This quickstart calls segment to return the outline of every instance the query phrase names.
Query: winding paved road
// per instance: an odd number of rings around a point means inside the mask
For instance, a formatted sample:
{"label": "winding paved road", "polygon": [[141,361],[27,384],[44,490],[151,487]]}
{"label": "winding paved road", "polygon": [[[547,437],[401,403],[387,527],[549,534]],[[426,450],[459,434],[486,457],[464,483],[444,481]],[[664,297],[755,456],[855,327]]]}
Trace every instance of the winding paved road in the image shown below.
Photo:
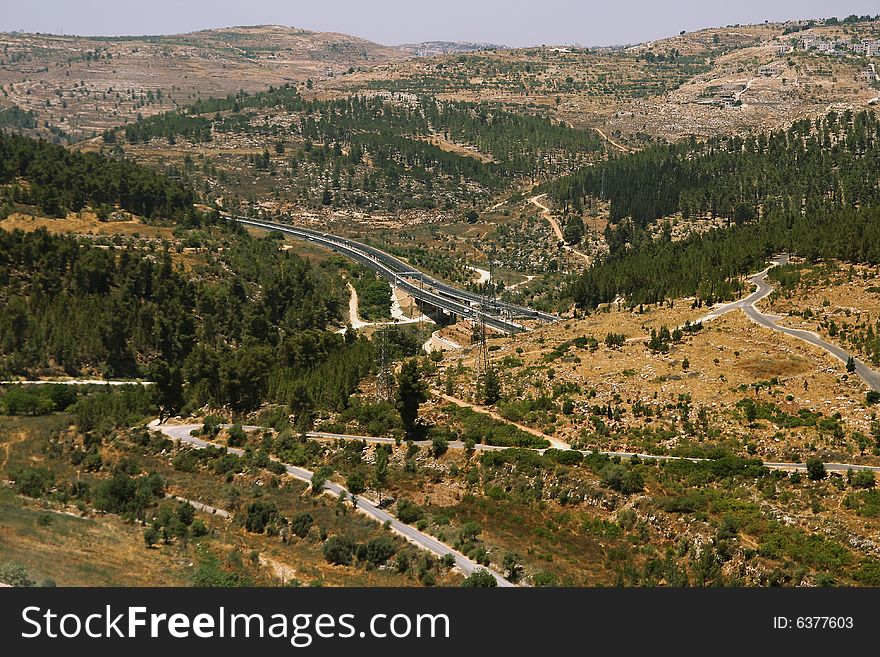
{"label": "winding paved road", "polygon": [[[441,557],[451,553],[455,560],[455,565],[466,575],[485,568],[451,547],[428,535],[400,521],[395,517],[362,497],[356,497],[356,506],[359,511],[381,523],[388,523],[393,530],[412,543]],[[226,447],[220,444],[207,441],[190,435],[192,431],[202,427],[196,424],[182,425],[171,425],[159,424],[157,419],[148,424],[150,428],[175,441],[192,445],[198,448],[204,448],[209,446]],[[288,475],[305,482],[311,482],[313,473],[303,468],[282,463]],[[335,482],[327,481],[324,486],[325,490],[336,496],[348,496],[350,492]],[[493,575],[500,587],[513,587],[513,584],[494,571],[486,569]],[[244,454],[242,449],[227,447],[227,452],[240,456]],[[254,430],[260,427],[245,427],[245,429]]]}
{"label": "winding paved road", "polygon": [[483,318],[487,326],[508,334],[523,332],[527,328],[513,320],[518,317],[546,322],[554,322],[560,320],[557,316],[498,300],[489,300],[485,296],[446,284],[420,271],[414,270],[412,266],[381,250],[354,240],[291,225],[239,216],[226,215],[244,225],[280,232],[324,246],[376,271],[379,275],[417,299],[463,318],[474,319]]}
{"label": "winding paved road", "polygon": [[[819,347],[845,363],[850,355],[839,347],[828,343],[814,332],[777,325],[778,316],[763,313],[755,307],[755,303],[767,297],[774,289],[766,280],[768,272],[773,266],[785,264],[787,258],[782,256],[773,259],[770,266],[747,279],[756,287],[755,291],[743,299],[718,306],[697,322],[709,321],[729,312],[740,309],[754,322],[767,328],[787,334]],[[388,522],[391,528],[412,543],[439,556],[452,554],[459,569],[468,575],[482,567],[454,549],[406,524],[364,498],[358,497],[356,501],[357,509],[380,523]],[[224,446],[189,435],[198,425],[162,425],[155,419],[149,426],[174,440],[202,448],[209,446]],[[322,432],[307,432],[308,437],[326,440],[353,440],[384,444],[395,444],[395,439],[385,437],[363,436]],[[611,456],[657,460],[685,460],[696,462],[704,459],[626,452],[603,451],[599,453]],[[856,359],[856,373],[874,390],[880,391],[880,375]],[[864,470],[880,473],[880,466],[839,463],[824,463],[827,470],[833,472],[845,472],[849,470]],[[288,475],[309,483],[314,473],[304,468],[283,464]],[[767,468],[806,471],[806,464],[787,462],[764,462]],[[348,491],[337,483],[327,481],[324,489],[336,496],[348,496]],[[488,451],[509,449],[505,447],[479,444],[474,446],[475,451]],[[490,570],[499,586],[512,587],[512,583]],[[550,437],[533,430],[529,431],[543,436],[557,448],[569,448]],[[459,441],[450,441],[447,446],[454,449],[464,449],[465,445]],[[227,448],[229,452],[240,456],[244,453],[241,449]],[[422,441],[416,444],[428,446],[430,442]],[[254,431],[260,427],[244,427]]]}
{"label": "winding paved road", "polygon": [[[380,523],[388,522],[392,529],[411,543],[438,556],[453,555],[455,564],[466,576],[480,569],[486,569],[496,580],[499,587],[514,587],[515,585],[493,570],[484,568],[453,548],[401,521],[389,513],[362,497],[356,497],[356,505],[358,510]],[[224,447],[230,453],[241,456],[245,453],[242,449],[228,447],[192,436],[190,432],[201,427],[197,424],[177,425],[165,425],[154,419],[148,426],[173,440],[200,448],[211,446]],[[366,436],[313,431],[306,434],[310,438],[321,440],[361,441],[367,443],[394,445],[396,440],[388,437]],[[611,457],[630,458],[637,457],[644,460],[682,460],[697,462],[707,459],[615,451],[599,451],[598,453]],[[825,463],[826,471],[841,472],[864,470],[880,473],[880,466],[837,463]],[[313,473],[303,468],[283,463],[288,475],[310,484]],[[806,471],[806,464],[781,462],[764,462],[766,468],[794,471]],[[335,496],[349,496],[348,491],[336,482],[327,481],[323,489]],[[511,448],[507,447],[478,444],[473,447],[475,451],[497,451]],[[447,446],[452,449],[465,449],[466,445],[460,441],[450,441]],[[201,505],[204,510],[222,515],[217,509],[188,500],[195,505]],[[417,445],[428,449],[433,444],[429,441],[415,441]],[[246,431],[263,429],[256,426],[244,426]],[[582,451],[585,456],[590,451]],[[535,450],[542,453],[546,450]]]}
{"label": "winding paved road", "polygon": [[172,499],[192,506],[197,510],[212,515],[214,515],[228,519],[232,517],[232,513],[226,510],[211,506],[198,501],[176,495],[168,493],[164,496],[168,499]]}
{"label": "winding paved road", "polygon": [[[778,325],[779,316],[765,313],[756,308],[755,304],[772,293],[774,289],[767,281],[767,275],[772,267],[787,263],[787,256],[776,256],[767,268],[749,277],[748,281],[756,287],[755,291],[743,299],[719,306],[697,322],[709,321],[734,310],[741,309],[750,320],[763,327],[795,337],[824,350],[845,364],[851,355],[840,347],[824,340],[815,332]],[[880,373],[870,368],[862,361],[854,358],[857,374],[873,391],[880,391]]]}

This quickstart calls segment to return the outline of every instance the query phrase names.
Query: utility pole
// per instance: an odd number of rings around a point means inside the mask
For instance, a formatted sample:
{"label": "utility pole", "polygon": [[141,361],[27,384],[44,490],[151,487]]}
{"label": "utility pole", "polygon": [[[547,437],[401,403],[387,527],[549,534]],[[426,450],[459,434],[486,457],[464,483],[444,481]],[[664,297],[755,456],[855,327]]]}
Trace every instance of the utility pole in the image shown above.
{"label": "utility pole", "polygon": [[492,300],[492,307],[497,313],[497,304],[495,287],[494,280],[494,261],[495,249],[492,245],[489,255],[489,277],[488,284],[490,285]]}
{"label": "utility pole", "polygon": [[482,388],[488,371],[491,366],[486,338],[486,331],[485,316],[479,310],[477,314],[476,336],[478,344],[478,348],[475,361],[476,384],[475,393],[475,398],[478,402],[482,397]]}
{"label": "utility pole", "polygon": [[388,336],[388,331],[391,329],[386,327],[385,329],[380,329],[379,360],[379,369],[377,381],[377,396],[380,401],[386,401],[390,402],[392,397],[392,389],[393,383],[389,357]]}

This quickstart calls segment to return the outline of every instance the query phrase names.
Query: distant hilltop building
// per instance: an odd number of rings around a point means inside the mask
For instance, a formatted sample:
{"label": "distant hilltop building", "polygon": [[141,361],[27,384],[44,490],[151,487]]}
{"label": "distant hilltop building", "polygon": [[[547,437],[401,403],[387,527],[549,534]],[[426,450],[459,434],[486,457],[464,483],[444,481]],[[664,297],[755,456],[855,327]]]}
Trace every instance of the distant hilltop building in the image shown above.
{"label": "distant hilltop building", "polygon": [[758,69],[758,74],[765,77],[771,77],[780,71],[780,64],[777,62],[772,62],[772,63],[760,66]]}
{"label": "distant hilltop building", "polygon": [[398,46],[399,49],[419,57],[426,57],[438,55],[449,54],[473,52],[485,50],[507,50],[508,46],[486,43],[462,42],[436,41],[430,41],[421,43],[409,44],[405,44]]}

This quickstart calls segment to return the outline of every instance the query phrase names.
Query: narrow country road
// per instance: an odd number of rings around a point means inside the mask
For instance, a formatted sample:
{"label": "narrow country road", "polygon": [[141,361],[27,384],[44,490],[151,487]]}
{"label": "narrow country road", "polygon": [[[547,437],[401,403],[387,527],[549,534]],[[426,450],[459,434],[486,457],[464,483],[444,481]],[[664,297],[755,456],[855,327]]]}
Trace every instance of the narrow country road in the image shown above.
{"label": "narrow country road", "polygon": [[562,231],[558,223],[552,215],[549,207],[540,202],[540,198],[546,196],[546,193],[529,198],[528,202],[539,208],[544,219],[547,220],[558,240],[563,244],[563,248],[567,251],[575,254],[584,259],[589,265],[591,258],[586,254],[565,243]]}
{"label": "narrow country road", "polygon": [[[789,335],[821,348],[845,364],[851,355],[840,347],[824,340],[816,333],[808,330],[791,328],[777,324],[780,317],[760,311],[755,304],[772,293],[774,289],[767,281],[767,275],[773,266],[784,265],[787,261],[787,256],[780,256],[773,259],[767,268],[749,277],[748,281],[756,287],[755,291],[743,299],[719,306],[697,322],[709,321],[734,310],[741,309],[750,320],[763,327]],[[854,358],[856,368],[855,372],[873,391],[880,391],[880,373],[870,368],[862,361]]]}
{"label": "narrow country road", "polygon": [[615,147],[619,150],[625,153],[633,153],[634,150],[619,143],[610,138],[602,129],[594,126],[593,128],[602,138]]}
{"label": "narrow country road", "polygon": [[354,330],[356,330],[371,325],[371,323],[362,319],[359,314],[359,301],[356,289],[350,282],[345,282],[350,292],[349,307],[349,322]]}
{"label": "narrow country road", "polygon": [[[431,318],[421,314],[411,318],[404,316],[397,294],[406,294],[392,286],[392,292],[389,301],[390,314],[393,318],[389,321],[369,321],[362,318],[359,313],[359,299],[356,290],[349,280],[346,283],[349,290],[349,325],[356,331],[366,327],[376,327],[408,324],[421,322],[434,323]],[[345,333],[348,326],[337,329],[336,333]]]}
{"label": "narrow country road", "polygon": [[556,220],[550,212],[549,207],[541,203],[538,199],[546,195],[547,194],[542,194],[529,199],[529,202],[537,206],[546,220],[550,223],[552,229],[559,241],[564,241],[564,237],[561,228]]}
{"label": "narrow country road", "polygon": [[[451,547],[407,524],[403,523],[389,513],[361,497],[356,497],[356,506],[359,511],[381,523],[388,523],[393,530],[410,542],[441,557],[452,553],[456,565],[465,575],[469,575],[483,567]],[[149,423],[150,428],[161,433],[172,440],[202,448],[209,446],[226,447],[220,444],[207,441],[190,435],[193,430],[199,429],[200,425],[193,424],[185,425],[160,425],[157,419]],[[282,463],[288,475],[305,482],[311,482],[313,473],[306,469]],[[349,492],[339,484],[329,481],[324,484],[324,489],[335,496],[349,496]],[[513,584],[494,571],[486,569],[493,575],[500,587],[513,587]],[[244,454],[244,450],[228,447],[227,452],[240,456]]]}
{"label": "narrow country road", "polygon": [[468,265],[468,268],[478,274],[478,279],[476,282],[479,284],[484,284],[489,282],[491,277],[490,271],[473,266]]}
{"label": "narrow country road", "polygon": [[770,269],[775,266],[780,266],[787,263],[787,256],[777,256],[770,261],[771,263],[767,268],[749,277],[748,281],[756,286],[756,290],[746,297],[742,299],[724,304],[719,305],[711,310],[709,313],[696,321],[697,323],[710,321],[722,315],[738,309],[744,309],[747,307],[753,307],[756,302],[761,300],[773,292],[773,288],[766,281],[766,277]]}
{"label": "narrow country road", "polygon": [[171,494],[166,493],[166,498],[175,500],[186,504],[190,504],[194,508],[199,511],[227,519],[231,518],[232,515],[229,511],[208,505],[195,500]]}
{"label": "narrow country road", "polygon": [[522,285],[530,282],[537,277],[534,275],[526,275],[525,279],[506,288],[508,291],[512,291]]}
{"label": "narrow country road", "polygon": [[[394,438],[321,432],[307,432],[307,436],[314,439],[332,441],[340,440],[345,441],[360,441],[373,444],[397,444]],[[685,457],[621,451],[605,451],[597,450],[596,453],[611,457],[617,457],[628,459],[635,457],[644,460],[677,461],[684,461],[699,462],[709,460],[704,458]],[[857,471],[862,470],[880,473],[880,466],[827,462],[825,466],[827,471],[844,473],[849,470]],[[770,469],[775,469],[791,471],[806,471],[806,465],[802,463],[784,462],[764,462],[763,465]],[[476,444],[473,449],[478,452],[499,451],[510,449],[510,447],[481,444]],[[447,446],[451,449],[465,449],[466,445],[461,441],[448,441]],[[415,445],[429,449],[432,445],[431,441],[414,441]],[[580,450],[585,456],[594,452],[588,450]],[[537,453],[545,453],[545,449],[536,449]],[[565,449],[572,449],[566,445]]]}
{"label": "narrow country road", "polygon": [[[333,441],[357,441],[372,444],[379,444],[396,445],[396,439],[384,437],[318,432],[307,432],[308,437],[316,440]],[[703,461],[708,459],[672,456],[668,455],[657,455],[634,452],[612,451],[597,451],[596,453],[611,457],[629,458],[636,457],[645,460],[687,460],[693,462]],[[844,464],[828,463],[825,468],[834,471],[841,471],[861,469],[880,472],[880,466],[865,466]],[[476,452],[504,451],[512,447],[476,443],[472,448]],[[765,463],[767,467],[792,470],[805,470],[805,465],[792,463]],[[448,449],[463,450],[467,448],[463,441],[447,441]],[[430,440],[413,441],[413,444],[423,448],[430,449],[433,444]],[[593,452],[589,450],[580,450],[581,454],[588,455]],[[543,454],[547,449],[535,449],[537,453]],[[566,445],[565,450],[572,449]],[[551,449],[561,449],[557,447]]]}
{"label": "narrow country road", "polygon": [[432,389],[431,393],[439,398],[456,405],[467,408],[479,413],[486,415],[504,423],[511,425],[525,432],[548,441],[553,448],[567,450],[571,448],[567,443],[544,433],[531,427],[514,422],[505,418],[498,413],[484,406],[471,403],[453,396],[448,395],[436,389]]}

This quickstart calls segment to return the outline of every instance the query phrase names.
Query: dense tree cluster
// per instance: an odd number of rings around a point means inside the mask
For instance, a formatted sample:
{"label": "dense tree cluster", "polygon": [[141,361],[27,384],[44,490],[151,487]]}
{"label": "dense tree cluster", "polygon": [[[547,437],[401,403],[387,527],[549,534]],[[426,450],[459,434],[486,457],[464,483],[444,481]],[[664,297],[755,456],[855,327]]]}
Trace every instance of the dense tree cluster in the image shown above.
{"label": "dense tree cluster", "polygon": [[631,306],[694,295],[707,303],[738,296],[745,288],[738,275],[763,268],[767,258],[775,253],[790,251],[808,259],[835,258],[851,262],[880,263],[880,206],[854,210],[822,208],[809,215],[777,212],[760,221],[744,226],[718,229],[677,242],[659,240],[640,244],[635,248],[610,255],[575,280],[568,288],[568,293],[580,306],[589,308],[612,301],[618,294],[624,295]]}
{"label": "dense tree cluster", "polygon": [[[63,216],[69,211],[78,211],[88,206],[115,205],[139,215],[151,218],[180,218],[193,212],[194,194],[179,183],[128,160],[111,158],[101,154],[70,151],[61,146],[0,132],[0,185],[12,184],[10,188],[0,192],[0,199],[39,206],[42,211],[51,216]],[[24,179],[27,185],[18,184],[18,179]]]}
{"label": "dense tree cluster", "polygon": [[[279,248],[277,240],[235,236],[207,271],[196,277],[173,265],[170,252],[133,248],[99,248],[74,237],[53,235],[39,229],[31,233],[0,231],[0,370],[7,374],[27,374],[38,369],[59,368],[72,375],[95,369],[107,376],[148,376],[156,381],[157,403],[168,412],[185,404],[229,406],[236,410],[253,409],[269,397],[307,415],[315,407],[345,407],[350,392],[374,364],[370,342],[325,331],[339,314],[340,281],[329,273]],[[20,412],[39,412],[25,404]]]}
{"label": "dense tree cluster", "polygon": [[[199,101],[186,110],[166,113],[139,120],[125,127],[126,140],[134,142],[160,138],[184,137],[194,142],[211,140],[211,125],[221,132],[236,132],[246,129],[269,134],[273,128],[264,125],[250,126],[248,109],[280,108],[301,116],[289,126],[291,131],[314,143],[331,144],[351,144],[355,136],[368,133],[389,137],[404,134],[419,137],[439,132],[449,139],[474,145],[479,150],[490,155],[508,170],[523,175],[534,175],[538,166],[546,175],[559,169],[551,166],[552,155],[568,158],[567,163],[574,163],[585,152],[601,150],[603,142],[594,132],[578,130],[538,115],[512,112],[487,103],[443,102],[427,95],[407,103],[394,103],[378,96],[359,96],[330,100],[307,99],[299,95],[293,87],[283,87],[252,95],[243,92],[226,98]],[[363,151],[356,144],[353,148],[353,161],[358,162]]]}
{"label": "dense tree cluster", "polygon": [[22,110],[20,107],[14,105],[0,111],[0,129],[6,128],[31,129],[37,127],[37,121],[36,114],[33,110],[29,111]]}
{"label": "dense tree cluster", "polygon": [[17,385],[9,386],[0,398],[0,411],[9,415],[41,415],[53,412],[66,410],[76,401],[78,392],[75,386],[59,384],[50,384],[35,386]]}
{"label": "dense tree cluster", "polygon": [[[768,255],[790,251],[811,260],[829,258],[874,264],[880,262],[880,187],[876,184],[880,162],[880,123],[873,113],[832,113],[817,122],[799,121],[788,130],[746,138],[713,139],[704,144],[688,143],[653,147],[548,185],[559,202],[577,207],[586,195],[600,194],[603,184],[618,228],[606,231],[611,253],[571,284],[568,293],[581,306],[590,308],[623,294],[631,305],[654,303],[670,298],[697,295],[699,303],[734,297],[743,290],[739,275],[761,268]],[[684,216],[709,213],[729,218],[728,225],[675,242],[667,234],[652,240],[645,226],[657,219],[680,211]]]}
{"label": "dense tree cluster", "polygon": [[[137,122],[127,125],[124,130],[125,139],[128,143],[149,142],[151,138],[160,137],[166,138],[170,143],[174,144],[178,137],[183,137],[193,142],[206,142],[211,141],[211,121],[204,117],[172,112],[152,116],[148,121]],[[115,142],[115,134],[112,130],[104,134],[104,140],[109,143]]]}
{"label": "dense tree cluster", "polygon": [[420,432],[417,422],[419,406],[429,398],[427,383],[423,380],[421,371],[418,363],[414,358],[404,362],[397,377],[396,403],[407,438],[411,439],[417,437]]}
{"label": "dense tree cluster", "polygon": [[[442,102],[430,97],[390,100],[386,98],[359,96],[331,100],[305,99],[289,86],[250,96],[242,93],[225,99],[198,102],[190,108],[143,119],[124,128],[127,142],[136,143],[162,137],[172,142],[181,137],[197,143],[232,133],[250,135],[274,143],[274,158],[267,147],[262,154],[251,154],[246,160],[258,171],[274,175],[286,171],[295,183],[294,195],[312,204],[385,208],[441,207],[453,199],[472,200],[504,188],[519,179],[562,174],[577,168],[601,148],[601,140],[591,131],[578,130],[536,114],[515,113],[487,103]],[[474,157],[430,141],[436,138],[475,148],[486,156]],[[263,109],[270,108],[283,112],[270,121]],[[109,133],[104,140],[116,140],[115,133]],[[295,146],[288,151],[291,136]]]}
{"label": "dense tree cluster", "polygon": [[800,120],[787,129],[746,137],[717,137],[698,143],[693,138],[676,144],[660,144],[547,183],[544,187],[559,204],[579,210],[589,196],[607,198],[611,203],[611,220],[615,225],[628,217],[638,229],[662,217],[681,212],[684,219],[709,213],[740,224],[774,211],[814,212],[821,207],[849,208],[877,202],[880,192],[877,186],[877,172],[880,167],[880,124],[874,112],[832,112],[815,122]]}
{"label": "dense tree cluster", "polygon": [[384,279],[378,276],[374,271],[362,266],[348,266],[352,276],[352,283],[358,297],[360,316],[368,320],[375,320],[390,319],[391,295],[391,289],[389,283]]}

